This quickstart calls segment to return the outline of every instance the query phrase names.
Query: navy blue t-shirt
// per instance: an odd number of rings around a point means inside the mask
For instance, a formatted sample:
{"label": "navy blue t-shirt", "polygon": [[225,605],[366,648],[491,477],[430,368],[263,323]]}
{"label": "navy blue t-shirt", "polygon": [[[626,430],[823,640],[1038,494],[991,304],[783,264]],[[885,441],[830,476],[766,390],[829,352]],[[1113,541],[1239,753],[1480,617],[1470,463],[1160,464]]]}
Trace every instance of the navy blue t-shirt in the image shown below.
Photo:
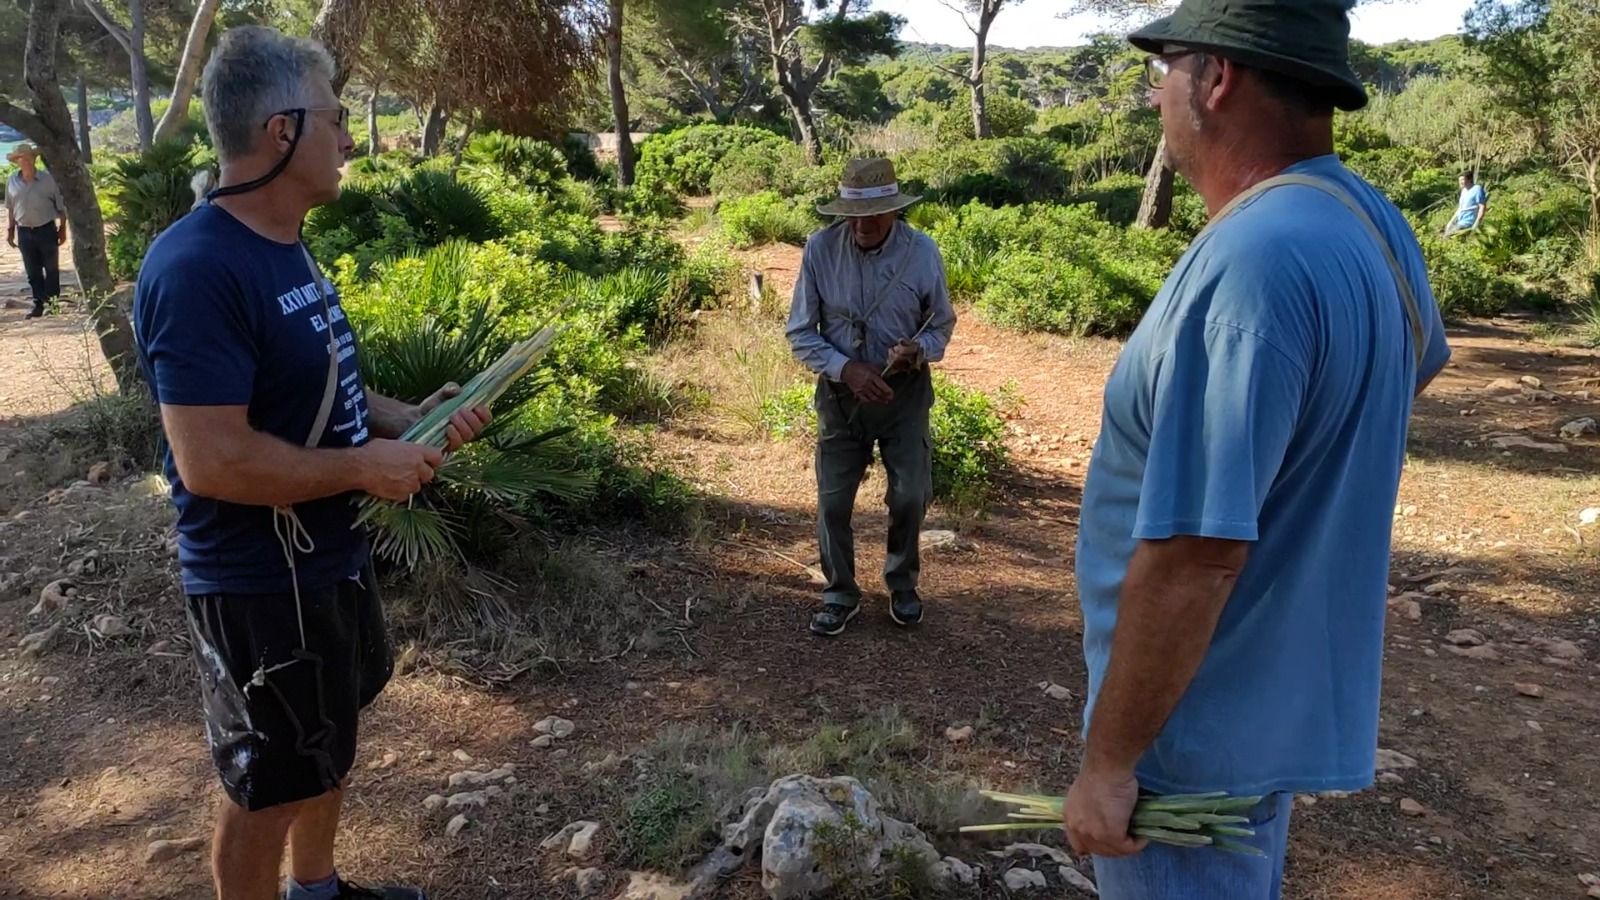
{"label": "navy blue t-shirt", "polygon": [[[331,415],[317,446],[330,449],[358,446],[369,440],[368,409],[352,332],[330,285],[327,318],[308,259],[299,244],[282,244],[255,232],[221,208],[208,203],[182,218],[156,239],[142,265],[132,311],[141,364],[160,404],[187,406],[246,405],[252,428],[304,447],[322,402],[329,371],[329,326],[339,343],[339,383]],[[184,487],[169,449],[165,465],[178,515],[179,553],[185,591],[190,594],[290,592],[290,573],[270,507],[242,505],[195,495]],[[315,548],[295,556],[301,589],[333,584],[358,572],[370,553],[364,533],[355,528],[354,495],[347,494],[298,504],[295,509]]]}

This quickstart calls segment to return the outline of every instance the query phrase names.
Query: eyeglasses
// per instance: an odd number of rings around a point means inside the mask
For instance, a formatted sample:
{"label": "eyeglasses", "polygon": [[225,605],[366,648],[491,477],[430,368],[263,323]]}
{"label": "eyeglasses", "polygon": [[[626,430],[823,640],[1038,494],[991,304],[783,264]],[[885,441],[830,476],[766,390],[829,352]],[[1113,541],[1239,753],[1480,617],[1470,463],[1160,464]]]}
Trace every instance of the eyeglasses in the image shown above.
{"label": "eyeglasses", "polygon": [[1201,52],[1193,49],[1170,52],[1149,57],[1145,61],[1145,69],[1144,74],[1147,85],[1152,89],[1159,89],[1163,87],[1165,81],[1171,70],[1171,63],[1178,59]]}
{"label": "eyeglasses", "polygon": [[337,112],[336,126],[341,129],[345,129],[350,118],[348,108],[343,105],[333,107],[296,108],[281,110],[272,114],[268,119],[269,123],[271,118],[282,115],[295,117],[298,123],[303,123],[304,116],[309,113],[318,112]]}

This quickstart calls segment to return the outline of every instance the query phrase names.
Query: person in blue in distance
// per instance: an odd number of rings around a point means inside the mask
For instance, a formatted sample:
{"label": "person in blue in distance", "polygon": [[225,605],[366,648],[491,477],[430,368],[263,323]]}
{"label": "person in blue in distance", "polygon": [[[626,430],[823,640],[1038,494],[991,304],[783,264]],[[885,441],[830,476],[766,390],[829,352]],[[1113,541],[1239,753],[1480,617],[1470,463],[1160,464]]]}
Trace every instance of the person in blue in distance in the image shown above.
{"label": "person in blue in distance", "polygon": [[1474,175],[1470,172],[1464,172],[1460,175],[1459,182],[1461,188],[1456,215],[1447,223],[1444,233],[1447,237],[1464,232],[1475,230],[1482,224],[1487,205],[1487,194],[1483,187],[1475,183]]}
{"label": "person in blue in distance", "polygon": [[[333,850],[346,780],[355,756],[359,711],[378,696],[393,666],[365,535],[357,527],[354,499],[362,493],[402,501],[432,479],[443,455],[433,447],[396,440],[420,416],[460,389],[450,384],[417,406],[365,391],[356,343],[335,292],[299,238],[307,211],[340,196],[340,167],[353,149],[347,114],[332,86],[333,62],[322,46],[258,26],[226,31],[203,72],[204,114],[220,162],[220,186],[154,242],[138,275],[133,318],[141,365],[158,401],[169,446],[166,467],[178,513],[179,559],[211,753],[228,799],[220,804],[211,859],[218,900],[276,900],[285,842],[291,859],[287,900],[422,900],[420,889],[361,887],[338,877]],[[449,427],[449,450],[477,437],[490,422],[487,409],[457,411]]]}
{"label": "person in blue in distance", "polygon": [[[1077,562],[1089,683],[1084,754],[1064,804],[1064,827],[1075,850],[1093,855],[1100,895],[1108,900],[1264,900],[1279,897],[1293,793],[1362,788],[1373,781],[1392,519],[1413,400],[1450,357],[1418,244],[1401,212],[1333,154],[1332,113],[1365,105],[1365,90],[1348,63],[1349,0],[1183,0],[1177,11],[1130,36],[1149,56],[1146,70],[1172,164],[1205,201],[1212,221],[1184,254],[1128,342],[1105,387],[1102,428],[1085,483]],[[1168,794],[1220,791],[1263,798],[1249,815],[1259,856],[1144,842],[1130,833],[1131,812],[1141,791]]]}

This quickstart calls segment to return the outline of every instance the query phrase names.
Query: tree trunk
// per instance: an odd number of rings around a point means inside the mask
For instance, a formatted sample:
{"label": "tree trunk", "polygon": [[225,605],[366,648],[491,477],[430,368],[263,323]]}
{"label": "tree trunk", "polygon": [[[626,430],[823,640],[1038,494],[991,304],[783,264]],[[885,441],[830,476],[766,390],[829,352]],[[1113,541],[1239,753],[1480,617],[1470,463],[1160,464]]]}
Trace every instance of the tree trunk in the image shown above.
{"label": "tree trunk", "polygon": [[627,187],[633,185],[635,163],[630,122],[622,70],[624,11],[624,0],[609,0],[609,19],[605,37],[607,52],[609,85],[615,132],[617,136],[618,186]]}
{"label": "tree trunk", "polygon": [[374,157],[382,152],[380,137],[378,129],[378,119],[379,85],[374,85],[369,96],[367,112],[368,138],[368,155]]}
{"label": "tree trunk", "polygon": [[24,61],[24,77],[32,107],[31,111],[0,99],[0,120],[18,130],[41,148],[67,208],[74,263],[104,353],[124,393],[140,383],[133,337],[126,309],[113,295],[114,284],[107,259],[103,222],[93,183],[75,139],[73,122],[55,69],[62,0],[33,0],[29,13],[29,26]]}
{"label": "tree trunk", "polygon": [[154,142],[161,142],[175,137],[188,119],[189,106],[202,68],[208,36],[220,5],[220,0],[199,0],[182,52],[175,80],[171,102],[154,131]]}
{"label": "tree trunk", "polygon": [[432,157],[438,153],[443,141],[444,134],[448,121],[449,113],[435,100],[430,108],[424,129],[421,152],[424,157]]}
{"label": "tree trunk", "polygon": [[77,98],[79,147],[85,164],[92,164],[93,160],[91,140],[88,93],[85,81],[81,74],[77,77],[76,90]]}
{"label": "tree trunk", "polygon": [[1144,228],[1164,228],[1170,223],[1174,190],[1174,171],[1167,166],[1165,137],[1158,144],[1148,173],[1135,225]]}
{"label": "tree trunk", "polygon": [[149,150],[153,142],[155,128],[150,104],[151,98],[147,62],[144,52],[145,29],[144,0],[128,0],[131,20],[129,53],[131,78],[134,92],[134,106],[141,152]]}
{"label": "tree trunk", "polygon": [[980,14],[980,23],[975,32],[974,52],[969,77],[974,132],[976,139],[986,139],[992,136],[986,105],[984,74],[987,46],[987,36],[992,19],[986,3]]}
{"label": "tree trunk", "polygon": [[311,37],[323,44],[334,58],[336,70],[333,85],[335,93],[341,93],[350,75],[366,33],[372,0],[323,0],[311,30]]}
{"label": "tree trunk", "polygon": [[788,102],[799,133],[800,141],[805,150],[808,163],[812,165],[820,165],[823,161],[823,148],[811,106],[808,97],[800,97],[785,93],[785,98]]}

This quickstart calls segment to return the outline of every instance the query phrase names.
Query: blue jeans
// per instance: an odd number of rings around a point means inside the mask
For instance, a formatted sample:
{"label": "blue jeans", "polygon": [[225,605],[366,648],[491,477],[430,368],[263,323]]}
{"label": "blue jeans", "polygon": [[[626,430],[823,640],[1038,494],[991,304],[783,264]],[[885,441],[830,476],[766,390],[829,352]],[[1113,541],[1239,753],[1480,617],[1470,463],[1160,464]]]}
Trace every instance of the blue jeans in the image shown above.
{"label": "blue jeans", "polygon": [[1264,858],[1206,848],[1189,848],[1153,843],[1137,855],[1117,859],[1094,857],[1096,879],[1101,900],[1279,900],[1285,860],[1293,794],[1284,792],[1268,796],[1248,814],[1255,837],[1234,839],[1263,850]]}

